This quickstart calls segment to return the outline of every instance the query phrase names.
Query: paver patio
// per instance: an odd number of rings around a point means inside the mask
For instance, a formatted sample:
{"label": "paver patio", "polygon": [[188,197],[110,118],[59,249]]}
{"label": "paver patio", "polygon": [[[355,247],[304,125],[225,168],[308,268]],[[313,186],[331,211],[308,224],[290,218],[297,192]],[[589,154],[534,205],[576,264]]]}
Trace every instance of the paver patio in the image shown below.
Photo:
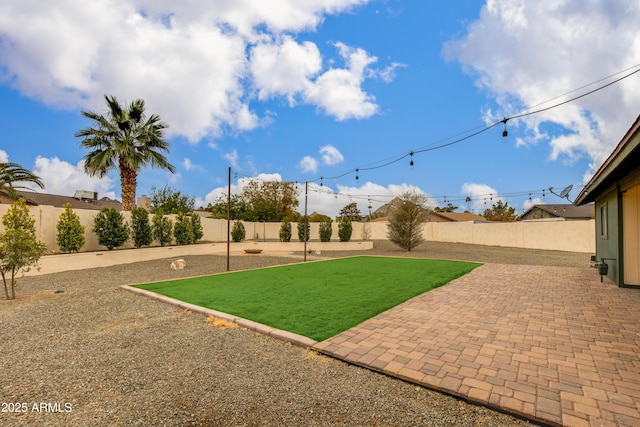
{"label": "paver patio", "polygon": [[639,426],[640,420],[640,290],[619,288],[606,280],[602,284],[596,269],[536,266],[485,264],[467,275],[385,312],[343,333],[315,345],[316,350],[340,359],[492,407],[547,423],[571,426]]}

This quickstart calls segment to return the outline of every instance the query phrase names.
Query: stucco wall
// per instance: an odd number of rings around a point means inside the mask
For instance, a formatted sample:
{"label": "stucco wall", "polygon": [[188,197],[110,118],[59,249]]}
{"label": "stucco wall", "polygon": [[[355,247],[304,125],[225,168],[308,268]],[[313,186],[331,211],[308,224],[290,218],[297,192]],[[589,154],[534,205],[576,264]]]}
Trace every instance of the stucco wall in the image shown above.
{"label": "stucco wall", "polygon": [[[580,221],[495,223],[452,222],[424,223],[423,234],[427,241],[457,242],[484,245],[557,250],[595,253],[595,220]],[[65,209],[48,206],[35,206],[30,208],[32,216],[36,219],[37,237],[55,252],[59,251],[56,241],[56,224],[60,215]],[[258,223],[244,222],[247,240],[262,240],[275,241],[279,240],[280,223]],[[352,240],[383,240],[387,238],[387,222],[358,223],[354,222]],[[222,242],[227,240],[227,220],[202,218],[204,241],[215,242]],[[94,210],[74,210],[85,227],[86,244],[81,251],[92,251],[106,249],[98,244],[96,235],[92,232],[93,217],[98,213]],[[311,241],[319,241],[319,223],[311,223]],[[334,222],[333,227],[332,241],[338,241],[338,224]],[[292,241],[297,241],[297,223],[292,223]],[[0,208],[0,216],[5,214],[10,205],[2,204]],[[130,213],[124,212],[126,221],[130,221]],[[132,243],[128,242],[124,248],[133,247]]]}

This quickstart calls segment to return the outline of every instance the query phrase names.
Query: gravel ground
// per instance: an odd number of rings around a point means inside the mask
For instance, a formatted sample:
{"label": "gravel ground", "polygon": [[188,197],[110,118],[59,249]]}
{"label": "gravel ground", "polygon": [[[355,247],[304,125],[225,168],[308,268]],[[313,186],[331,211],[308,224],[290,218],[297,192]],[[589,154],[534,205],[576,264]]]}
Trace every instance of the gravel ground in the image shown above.
{"label": "gravel ground", "polygon": [[[23,278],[16,301],[0,300],[0,425],[7,426],[151,426],[223,425],[228,426],[296,425],[393,426],[500,426],[527,425],[524,421],[361,368],[350,365],[245,329],[215,326],[200,316],[120,290],[119,285],[225,271],[227,258],[220,256],[186,256],[187,268],[182,271],[169,271],[169,259]],[[377,242],[370,254],[403,255],[482,261],[584,266],[589,258],[587,254],[556,253],[452,244],[426,244],[408,254],[384,242]],[[244,254],[231,258],[231,269],[238,270],[300,261],[294,257]],[[353,255],[337,252],[319,255],[325,257]]]}

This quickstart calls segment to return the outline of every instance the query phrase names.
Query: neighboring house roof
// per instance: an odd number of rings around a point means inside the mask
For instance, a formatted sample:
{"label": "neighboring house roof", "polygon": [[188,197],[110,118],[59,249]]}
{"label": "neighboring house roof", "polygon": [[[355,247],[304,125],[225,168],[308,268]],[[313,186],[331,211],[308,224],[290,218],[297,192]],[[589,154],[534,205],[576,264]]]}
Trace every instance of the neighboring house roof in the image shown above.
{"label": "neighboring house roof", "polygon": [[17,190],[16,192],[18,196],[24,198],[29,204],[36,205],[45,205],[57,207],[64,207],[66,203],[69,203],[73,209],[86,209],[99,210],[104,207],[111,208],[112,207],[121,212],[121,202],[105,197],[100,199],[86,198],[82,199],[69,196],[65,196]]}
{"label": "neighboring house roof", "polygon": [[[438,212],[432,211],[428,220],[428,221],[435,222],[453,222],[476,221],[481,221],[486,222],[485,218],[479,215],[467,212],[462,213],[454,212]],[[389,216],[384,216],[373,219],[372,222],[380,222],[389,221]],[[433,216],[437,216],[437,219],[434,220]]]}
{"label": "neighboring house roof", "polygon": [[574,202],[577,206],[594,201],[599,197],[609,191],[614,184],[631,172],[638,169],[640,162],[640,115],[633,124],[609,157],[602,165],[583,189]]}
{"label": "neighboring house roof", "polygon": [[472,221],[481,221],[485,222],[486,220],[485,218],[479,215],[468,212],[458,213],[460,212],[437,212],[433,211],[431,214],[432,216],[436,216],[443,219],[447,221],[455,222]]}
{"label": "neighboring house roof", "polygon": [[538,210],[545,212],[553,217],[568,219],[589,219],[594,218],[594,204],[589,204],[580,206],[576,206],[572,204],[538,204],[531,207],[521,215],[522,220],[527,220],[527,217],[534,216],[535,211]]}

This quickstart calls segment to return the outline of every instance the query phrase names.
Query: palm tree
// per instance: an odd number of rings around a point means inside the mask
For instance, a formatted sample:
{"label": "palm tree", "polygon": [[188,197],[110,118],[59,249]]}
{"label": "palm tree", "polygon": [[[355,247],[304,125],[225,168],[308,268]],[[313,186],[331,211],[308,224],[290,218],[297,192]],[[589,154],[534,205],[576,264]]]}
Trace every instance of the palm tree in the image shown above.
{"label": "palm tree", "polygon": [[43,189],[44,185],[40,178],[31,172],[25,169],[20,165],[16,163],[5,162],[0,164],[0,192],[5,194],[12,198],[17,199],[16,189],[27,189],[31,187],[20,185],[16,185],[16,183],[29,182],[34,184]]}
{"label": "palm tree", "polygon": [[114,96],[104,96],[109,110],[107,117],[88,111],[83,111],[81,115],[92,120],[95,127],[88,127],[77,132],[74,136],[84,138],[81,142],[81,146],[91,150],[84,158],[84,164],[85,172],[92,176],[104,177],[108,171],[115,168],[119,169],[121,183],[122,209],[128,212],[134,208],[137,182],[137,175],[140,168],[147,165],[167,169],[174,174],[175,168],[160,151],[168,151],[169,143],[163,139],[163,131],[168,126],[161,121],[160,117],[154,114],[147,119],[145,113],[145,102],[141,99],[134,100],[127,109],[122,107]]}

